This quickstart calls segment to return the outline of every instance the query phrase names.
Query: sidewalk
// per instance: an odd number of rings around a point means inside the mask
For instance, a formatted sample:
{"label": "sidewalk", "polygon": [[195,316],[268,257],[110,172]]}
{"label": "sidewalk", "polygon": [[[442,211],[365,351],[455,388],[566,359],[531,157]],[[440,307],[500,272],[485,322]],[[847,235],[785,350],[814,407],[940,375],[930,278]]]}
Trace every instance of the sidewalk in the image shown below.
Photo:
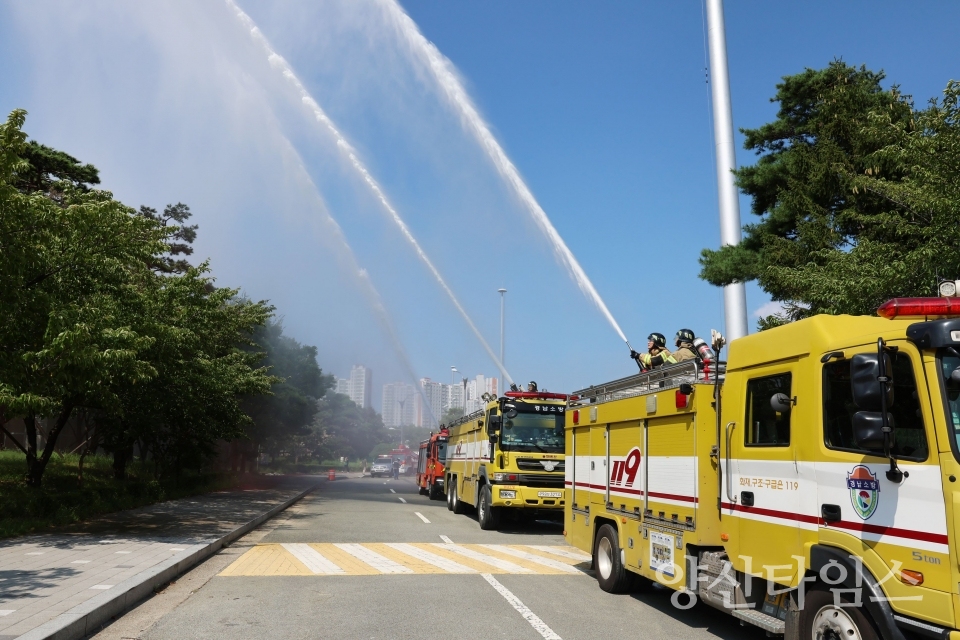
{"label": "sidewalk", "polygon": [[0,640],[19,638],[76,638],[137,602],[152,591],[292,503],[320,482],[319,477],[303,476],[256,477],[256,485],[234,491],[213,493],[154,505],[110,515],[57,533],[36,535],[0,541]]}

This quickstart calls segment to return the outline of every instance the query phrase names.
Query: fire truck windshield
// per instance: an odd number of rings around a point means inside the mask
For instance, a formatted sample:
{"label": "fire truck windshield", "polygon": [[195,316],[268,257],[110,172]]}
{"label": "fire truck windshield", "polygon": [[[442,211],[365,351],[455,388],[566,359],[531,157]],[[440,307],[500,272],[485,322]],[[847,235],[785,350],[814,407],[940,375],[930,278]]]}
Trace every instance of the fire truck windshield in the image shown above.
{"label": "fire truck windshield", "polygon": [[537,451],[553,453],[560,453],[564,451],[564,405],[542,405],[517,402],[505,404],[500,441],[502,450]]}
{"label": "fire truck windshield", "polygon": [[957,351],[951,348],[941,354],[940,359],[943,389],[947,408],[947,417],[951,426],[955,443],[954,451],[960,458],[960,355],[957,355]]}

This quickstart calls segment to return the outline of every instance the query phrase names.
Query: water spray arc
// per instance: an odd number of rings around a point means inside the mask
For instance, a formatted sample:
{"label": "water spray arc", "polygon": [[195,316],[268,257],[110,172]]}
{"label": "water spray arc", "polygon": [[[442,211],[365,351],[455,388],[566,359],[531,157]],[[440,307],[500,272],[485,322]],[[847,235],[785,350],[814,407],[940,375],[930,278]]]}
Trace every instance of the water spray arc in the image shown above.
{"label": "water spray arc", "polygon": [[452,63],[429,41],[422,35],[416,24],[406,13],[396,0],[379,0],[389,17],[410,46],[414,54],[420,56],[430,69],[448,99],[459,112],[463,122],[486,152],[502,177],[514,191],[537,225],[552,245],[558,259],[586,297],[593,302],[622,340],[630,347],[628,340],[592,283],[520,175],[518,170],[505,153],[476,108],[459,79]]}
{"label": "water spray arc", "polygon": [[[360,267],[356,257],[340,225],[325,206],[321,206],[326,224],[330,227],[332,234],[343,248],[347,271],[355,275],[360,281],[363,294],[372,308],[384,332],[390,341],[402,366],[421,397],[422,402],[434,423],[438,423],[438,417],[433,414],[432,407],[425,394],[406,351],[380,295],[370,278],[366,270]],[[318,188],[305,168],[300,156],[286,136],[281,135],[286,151],[294,158],[306,182],[322,205],[322,197]]]}
{"label": "water spray arc", "polygon": [[262,47],[266,53],[271,66],[280,70],[285,79],[292,84],[299,94],[303,103],[312,111],[317,121],[326,127],[337,143],[338,147],[380,202],[383,208],[397,226],[446,294],[508,383],[513,383],[513,380],[462,306],[457,298],[398,213],[390,203],[382,189],[360,160],[352,146],[299,80],[286,60],[273,49],[269,42],[250,17],[232,0],[224,0],[248,30],[254,41]]}

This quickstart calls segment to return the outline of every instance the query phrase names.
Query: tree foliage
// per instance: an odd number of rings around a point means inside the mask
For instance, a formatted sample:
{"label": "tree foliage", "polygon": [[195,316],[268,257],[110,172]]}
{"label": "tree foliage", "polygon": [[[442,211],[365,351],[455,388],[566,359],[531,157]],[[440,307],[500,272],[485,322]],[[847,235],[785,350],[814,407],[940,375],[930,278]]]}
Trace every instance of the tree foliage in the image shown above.
{"label": "tree foliage", "polygon": [[783,79],[773,100],[780,103],[776,121],[745,131],[745,147],[758,153],[758,163],[736,171],[737,186],[752,198],[752,213],[760,219],[744,227],[745,239],[739,246],[701,252],[702,278],[720,287],[732,282],[755,280],[775,300],[784,303],[786,313],[760,320],[761,329],[817,313],[871,314],[885,300],[895,296],[930,295],[938,274],[960,274],[960,259],[955,232],[958,219],[956,205],[957,166],[955,153],[956,129],[956,84],[949,85],[943,102],[918,113],[909,97],[900,94],[897,87],[883,89],[884,75],[836,61],[823,70],[808,70]]}
{"label": "tree foliage", "polygon": [[293,338],[283,335],[281,322],[271,321],[259,327],[253,337],[253,347],[262,351],[262,364],[268,367],[275,377],[269,395],[250,396],[243,405],[252,419],[246,431],[251,441],[263,445],[274,457],[289,446],[311,450],[307,445],[317,410],[317,402],[333,384],[333,376],[323,374],[317,362],[317,348],[301,344]]}
{"label": "tree foliage", "polygon": [[[77,408],[97,425],[94,442],[114,452],[119,477],[134,444],[179,470],[186,456],[197,460],[210,453],[216,440],[241,437],[250,420],[240,404],[243,397],[267,394],[280,379],[271,375],[251,340],[256,329],[266,323],[273,310],[266,302],[252,302],[238,297],[238,290],[215,288],[206,263],[194,268],[177,256],[188,255],[197,228],[184,225],[190,209],[182,204],[167,206],[162,217],[146,207],[137,212],[115,200],[109,192],[90,188],[100,182],[97,170],[64,153],[26,140],[23,130],[25,111],[17,110],[0,127],[0,300],[5,312],[0,325],[0,425],[26,456],[28,484],[38,487],[59,435]],[[20,443],[4,426],[12,420],[23,420],[25,440]],[[42,451],[37,448],[41,418],[46,421]]]}
{"label": "tree foliage", "polygon": [[345,456],[353,458],[367,457],[378,444],[388,441],[389,436],[380,416],[371,407],[361,408],[346,395],[329,392],[319,403],[314,426],[322,450],[317,457],[327,458]]}

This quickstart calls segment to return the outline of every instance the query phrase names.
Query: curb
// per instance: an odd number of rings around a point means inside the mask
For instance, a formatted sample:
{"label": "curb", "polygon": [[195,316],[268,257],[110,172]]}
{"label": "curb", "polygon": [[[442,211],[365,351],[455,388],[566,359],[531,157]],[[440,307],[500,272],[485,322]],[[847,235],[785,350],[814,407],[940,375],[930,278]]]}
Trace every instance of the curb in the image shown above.
{"label": "curb", "polygon": [[183,552],[122,582],[109,592],[92,598],[49,621],[16,638],[16,640],[77,640],[99,630],[101,626],[112,618],[125,612],[153,593],[155,589],[166,584],[242,536],[291,506],[316,489],[314,485],[223,536],[211,542],[193,545]]}

